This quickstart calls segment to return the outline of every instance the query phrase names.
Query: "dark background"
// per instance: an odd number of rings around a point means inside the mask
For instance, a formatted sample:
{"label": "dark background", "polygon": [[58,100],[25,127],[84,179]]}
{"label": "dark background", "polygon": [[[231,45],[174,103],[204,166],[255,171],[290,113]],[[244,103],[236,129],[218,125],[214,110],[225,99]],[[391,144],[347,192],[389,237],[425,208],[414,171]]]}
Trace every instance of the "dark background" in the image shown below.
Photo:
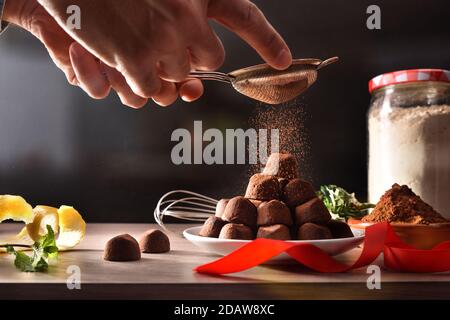
{"label": "dark background", "polygon": [[[231,88],[219,83],[207,83],[205,95],[197,102],[189,104],[180,101],[168,108],[160,108],[149,102],[145,109],[137,111],[121,106],[115,94],[102,101],[91,100],[79,89],[68,85],[63,74],[54,66],[39,41],[19,29],[11,28],[0,39],[0,194],[21,194],[32,204],[73,205],[90,221],[151,221],[155,203],[163,193],[173,189],[188,189],[216,197],[227,197],[242,192],[249,169],[242,165],[192,165],[176,166],[171,163],[170,152],[174,145],[169,138],[175,128],[192,128],[194,120],[202,120],[204,128],[246,128],[257,111],[266,108],[234,92]],[[290,0],[276,1],[255,1],[286,40],[295,57],[312,57],[325,58],[336,55],[342,60],[320,73],[318,82],[296,102],[303,109],[305,133],[309,141],[307,173],[316,187],[326,183],[336,183],[364,197],[367,191],[367,151],[366,114],[370,99],[366,83],[377,74],[401,69],[427,67],[448,69],[450,64],[449,2],[417,0],[361,1]],[[228,71],[262,62],[259,56],[241,40],[223,28],[215,26],[227,50],[227,59],[221,70]],[[371,4],[379,4],[382,14],[382,30],[371,31],[366,28],[366,7]]]}

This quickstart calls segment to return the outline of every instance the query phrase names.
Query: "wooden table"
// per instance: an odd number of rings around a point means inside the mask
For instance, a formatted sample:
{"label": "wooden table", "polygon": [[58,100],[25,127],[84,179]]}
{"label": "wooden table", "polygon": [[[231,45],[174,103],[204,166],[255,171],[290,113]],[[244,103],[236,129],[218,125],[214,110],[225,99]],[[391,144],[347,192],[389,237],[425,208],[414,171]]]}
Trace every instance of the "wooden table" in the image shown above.
{"label": "wooden table", "polygon": [[[23,273],[13,268],[12,257],[0,253],[0,299],[32,298],[45,299],[381,299],[450,298],[450,273],[432,274],[419,274],[397,273],[382,269],[381,278],[381,290],[369,290],[366,283],[369,275],[364,268],[344,274],[323,274],[310,271],[299,265],[275,266],[262,266],[230,276],[212,276],[200,274],[192,271],[195,266],[214,260],[217,256],[203,252],[183,238],[171,235],[172,252],[163,254],[143,254],[142,260],[135,262],[110,262],[102,260],[103,246],[109,238],[122,233],[128,233],[137,238],[145,230],[156,226],[145,224],[88,224],[86,239],[73,251],[61,253],[57,264],[51,267],[47,273]],[[66,284],[67,268],[72,265],[80,266],[81,272],[81,290],[69,290]],[[0,227],[0,238],[17,230],[21,225],[3,223]],[[338,257],[343,261],[352,262],[359,254],[361,249],[355,249]],[[189,225],[170,225],[170,229],[179,233]]]}

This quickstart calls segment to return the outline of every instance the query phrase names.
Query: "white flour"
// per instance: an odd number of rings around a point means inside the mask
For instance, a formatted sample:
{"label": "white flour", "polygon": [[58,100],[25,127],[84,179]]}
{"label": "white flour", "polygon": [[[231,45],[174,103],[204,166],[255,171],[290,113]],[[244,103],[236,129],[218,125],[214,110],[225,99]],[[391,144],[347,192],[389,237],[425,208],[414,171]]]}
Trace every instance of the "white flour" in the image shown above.
{"label": "white flour", "polygon": [[450,105],[436,105],[432,106],[407,108],[396,108],[385,114],[380,114],[380,110],[374,110],[369,116],[369,201],[376,203],[385,191],[390,188],[393,183],[406,184],[426,202],[433,206],[443,217],[450,218]]}

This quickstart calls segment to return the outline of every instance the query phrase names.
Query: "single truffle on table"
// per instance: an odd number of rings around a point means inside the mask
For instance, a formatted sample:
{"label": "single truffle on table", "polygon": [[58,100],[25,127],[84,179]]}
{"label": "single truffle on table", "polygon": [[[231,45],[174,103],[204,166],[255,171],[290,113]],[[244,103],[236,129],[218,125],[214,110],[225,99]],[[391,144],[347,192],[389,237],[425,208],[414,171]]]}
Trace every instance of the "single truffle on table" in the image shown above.
{"label": "single truffle on table", "polygon": [[265,226],[259,227],[256,238],[264,238],[278,240],[290,240],[291,238],[290,231],[288,227],[284,225],[280,224],[275,224],[277,225]]}
{"label": "single truffle on table", "polygon": [[288,207],[282,202],[278,200],[272,200],[267,202],[263,202],[257,209],[257,226],[266,226],[279,224],[283,224],[287,226],[291,226],[293,222],[292,223],[292,218],[291,213]]}
{"label": "single truffle on table", "polygon": [[245,197],[248,198],[260,200],[266,200],[279,199],[281,194],[280,186],[277,178],[273,176],[261,174],[257,173],[250,178],[249,183],[246,190]]}
{"label": "single truffle on table", "polygon": [[227,223],[221,219],[215,216],[211,216],[206,220],[199,233],[200,236],[218,238],[221,230],[223,226]]}
{"label": "single truffle on table", "polygon": [[328,210],[324,204],[322,200],[316,197],[307,202],[296,207],[295,212],[296,223],[299,225],[309,222],[319,224],[326,224],[331,220],[331,216]]}
{"label": "single truffle on table", "polygon": [[215,212],[215,216],[221,218],[225,209],[226,206],[229,201],[229,199],[223,199],[219,200],[216,206]]}
{"label": "single truffle on table", "polygon": [[319,225],[312,223],[306,223],[302,225],[301,225],[298,230],[298,239],[301,240],[313,240],[326,239],[330,239],[333,237],[331,232],[327,227]]}
{"label": "single truffle on table", "polygon": [[164,253],[170,251],[170,241],[167,235],[160,230],[156,229],[149,229],[140,237],[139,241],[139,245],[142,252],[147,253]]}
{"label": "single truffle on table", "polygon": [[304,203],[316,196],[314,189],[310,183],[299,179],[293,179],[288,182],[285,186],[283,190],[283,200],[289,207],[294,208],[299,205]]}
{"label": "single truffle on table", "polygon": [[330,230],[333,236],[333,238],[343,238],[354,237],[353,233],[350,228],[348,224],[342,221],[334,220],[332,220],[328,222],[327,226]]}
{"label": "single truffle on table", "polygon": [[288,179],[293,179],[299,177],[299,173],[297,161],[293,154],[286,153],[272,153],[269,157],[265,166],[263,170],[263,174],[269,175],[273,175],[277,177]]}
{"label": "single truffle on table", "polygon": [[135,261],[141,259],[141,254],[138,242],[133,237],[128,234],[122,234],[112,238],[106,243],[103,256],[103,260],[114,261]]}
{"label": "single truffle on table", "polygon": [[219,235],[219,238],[224,239],[233,239],[250,240],[254,239],[254,234],[252,230],[252,229],[245,225],[241,224],[229,223],[224,226],[221,231]]}
{"label": "single truffle on table", "polygon": [[252,227],[256,226],[257,214],[257,210],[250,200],[245,198],[241,196],[237,196],[229,200],[228,204],[226,206],[222,216],[222,219],[228,222],[239,224],[243,224]]}

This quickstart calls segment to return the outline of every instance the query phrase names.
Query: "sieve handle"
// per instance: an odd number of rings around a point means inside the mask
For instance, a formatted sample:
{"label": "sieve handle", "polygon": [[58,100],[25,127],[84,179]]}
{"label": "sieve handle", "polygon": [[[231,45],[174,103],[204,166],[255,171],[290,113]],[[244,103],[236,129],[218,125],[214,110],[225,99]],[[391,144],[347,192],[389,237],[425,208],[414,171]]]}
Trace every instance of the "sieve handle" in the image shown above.
{"label": "sieve handle", "polygon": [[223,82],[227,83],[231,83],[231,81],[230,76],[226,74],[221,72],[209,71],[193,71],[189,73],[188,78],[192,78],[204,80],[210,80]]}
{"label": "sieve handle", "polygon": [[318,70],[329,65],[338,61],[339,61],[339,58],[337,57],[333,57],[328,59],[327,59],[323,61],[317,66],[317,70]]}

